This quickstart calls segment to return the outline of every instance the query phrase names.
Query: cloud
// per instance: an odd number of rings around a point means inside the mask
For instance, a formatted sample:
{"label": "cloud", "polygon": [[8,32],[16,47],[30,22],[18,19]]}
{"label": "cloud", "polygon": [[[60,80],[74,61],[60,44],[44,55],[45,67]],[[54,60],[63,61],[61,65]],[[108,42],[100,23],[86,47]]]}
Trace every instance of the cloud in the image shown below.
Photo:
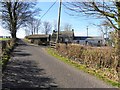
{"label": "cloud", "polygon": [[17,37],[20,38],[24,38],[25,36],[25,32],[24,28],[22,28],[18,30],[17,33]]}
{"label": "cloud", "polygon": [[1,27],[3,26],[0,26],[0,36],[10,36],[10,35],[9,31],[6,30]]}

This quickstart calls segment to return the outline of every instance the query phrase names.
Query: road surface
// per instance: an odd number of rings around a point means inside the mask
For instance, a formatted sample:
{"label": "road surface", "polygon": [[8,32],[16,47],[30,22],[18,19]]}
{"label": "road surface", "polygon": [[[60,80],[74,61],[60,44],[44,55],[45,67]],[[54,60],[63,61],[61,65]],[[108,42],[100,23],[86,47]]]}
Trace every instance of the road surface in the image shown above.
{"label": "road surface", "polygon": [[13,53],[13,56],[9,62],[4,72],[2,73],[4,74],[3,79],[3,88],[22,88],[20,87],[27,88],[32,88],[37,87],[41,88],[41,87],[45,88],[50,87],[71,88],[113,88],[112,86],[108,85],[102,81],[97,79],[97,78],[82,71],[78,70],[75,68],[71,66],[66,64],[52,56],[51,56],[46,52],[44,47],[24,44],[24,42],[20,41],[19,45],[16,48]]}

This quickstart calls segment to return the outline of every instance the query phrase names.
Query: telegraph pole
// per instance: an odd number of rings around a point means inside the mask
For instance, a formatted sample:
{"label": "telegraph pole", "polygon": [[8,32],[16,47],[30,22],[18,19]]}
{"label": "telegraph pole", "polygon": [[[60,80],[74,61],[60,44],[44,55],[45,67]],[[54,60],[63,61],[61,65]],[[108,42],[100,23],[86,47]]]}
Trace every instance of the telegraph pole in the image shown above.
{"label": "telegraph pole", "polygon": [[58,31],[57,35],[56,42],[59,43],[59,36],[60,28],[60,24],[61,12],[61,8],[62,0],[60,0],[59,10],[58,19]]}
{"label": "telegraph pole", "polygon": [[88,25],[87,27],[87,38],[88,36]]}

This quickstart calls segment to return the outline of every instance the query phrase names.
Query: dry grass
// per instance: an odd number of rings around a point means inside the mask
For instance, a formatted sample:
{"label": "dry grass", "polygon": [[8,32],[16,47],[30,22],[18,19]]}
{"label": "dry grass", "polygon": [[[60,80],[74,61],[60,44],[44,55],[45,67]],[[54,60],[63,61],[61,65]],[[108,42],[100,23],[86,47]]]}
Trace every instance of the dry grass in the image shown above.
{"label": "dry grass", "polygon": [[64,44],[58,44],[56,47],[56,49],[60,55],[61,55],[68,58],[86,66],[86,68],[89,68],[95,72],[96,72],[105,77],[111,80],[116,81],[118,82],[119,80],[118,75],[116,71],[116,67],[117,63],[115,61],[115,55],[114,48],[108,47],[90,47],[86,46],[88,47],[77,45],[79,44],[68,44],[67,46]]}

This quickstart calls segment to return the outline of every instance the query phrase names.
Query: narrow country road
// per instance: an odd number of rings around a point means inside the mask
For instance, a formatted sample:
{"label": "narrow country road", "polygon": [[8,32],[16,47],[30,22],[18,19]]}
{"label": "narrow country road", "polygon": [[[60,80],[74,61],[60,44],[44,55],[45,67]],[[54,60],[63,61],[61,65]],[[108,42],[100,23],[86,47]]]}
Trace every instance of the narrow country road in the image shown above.
{"label": "narrow country road", "polygon": [[37,87],[42,88],[52,87],[69,88],[112,88],[112,86],[108,85],[102,81],[95,78],[95,77],[83,72],[83,71],[78,70],[73,67],[68,65],[53,57],[47,54],[46,50],[45,52],[45,47],[39,46],[28,45],[21,41],[20,41],[18,46],[16,48],[13,53],[13,56],[9,62],[4,72],[3,73],[4,75],[2,79],[3,79],[3,85],[2,83],[3,88],[22,88],[20,87],[27,88],[33,88]]}

